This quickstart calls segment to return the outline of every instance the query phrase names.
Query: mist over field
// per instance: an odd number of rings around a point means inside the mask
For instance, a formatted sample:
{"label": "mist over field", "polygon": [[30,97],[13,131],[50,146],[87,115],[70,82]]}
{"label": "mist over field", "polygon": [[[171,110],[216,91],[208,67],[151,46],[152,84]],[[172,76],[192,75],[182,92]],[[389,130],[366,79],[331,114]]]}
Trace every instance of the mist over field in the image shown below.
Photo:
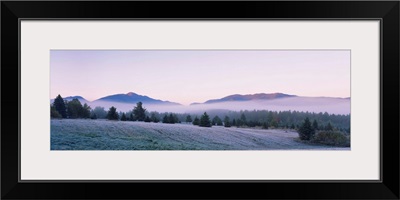
{"label": "mist over field", "polygon": [[[351,104],[350,93],[350,50],[217,50],[50,50],[50,90],[51,150],[237,150],[312,149],[336,149],[322,145],[350,147],[350,121]],[[299,138],[307,142],[298,142]]]}
{"label": "mist over field", "polygon": [[[145,103],[142,105],[149,111],[183,113],[199,113],[212,110],[228,110],[232,111],[251,110],[287,111],[294,111],[313,112],[317,113],[322,112],[327,112],[331,114],[343,114],[345,115],[350,114],[350,99],[346,98],[337,98],[315,97],[289,97],[285,98],[266,100],[261,100],[224,102],[204,104],[184,105],[168,105]],[[86,102],[81,103],[86,103],[93,108],[97,106],[104,107],[106,110],[112,106],[116,107],[118,111],[125,112],[131,111],[137,103],[126,103],[102,101]]]}
{"label": "mist over field", "polygon": [[294,111],[313,112],[317,113],[322,112],[327,112],[331,114],[350,114],[350,99],[340,98],[330,98],[320,97],[316,98],[304,97],[289,97],[285,98],[266,100],[258,100],[238,102],[226,102],[207,104],[198,104],[190,106],[189,111],[223,109],[235,111],[246,110],[257,110],[280,111]]}

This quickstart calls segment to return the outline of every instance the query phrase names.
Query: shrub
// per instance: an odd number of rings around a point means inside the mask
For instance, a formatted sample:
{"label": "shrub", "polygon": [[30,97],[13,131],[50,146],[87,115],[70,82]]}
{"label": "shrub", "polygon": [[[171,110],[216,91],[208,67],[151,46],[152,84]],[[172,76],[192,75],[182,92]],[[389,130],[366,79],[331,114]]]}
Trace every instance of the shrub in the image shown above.
{"label": "shrub", "polygon": [[144,122],[151,122],[151,120],[149,116],[146,116],[145,120],[144,118]]}
{"label": "shrub", "polygon": [[239,128],[243,125],[243,124],[241,120],[242,119],[237,119],[235,125],[236,123],[236,127]]}
{"label": "shrub", "polygon": [[322,144],[334,146],[346,147],[350,147],[350,136],[348,136],[341,132],[337,131],[321,131],[316,134],[312,140],[313,143],[317,143]]}
{"label": "shrub", "polygon": [[91,115],[91,119],[97,119],[97,117],[96,113],[94,113]]}
{"label": "shrub", "polygon": [[54,106],[51,106],[51,110],[50,108],[51,112],[51,118],[62,118],[62,115],[58,112]]}
{"label": "shrub", "polygon": [[179,121],[176,115],[171,113],[170,114],[168,118],[168,123],[172,124],[179,123]]}
{"label": "shrub", "polygon": [[105,107],[103,107],[98,106],[96,107],[92,110],[92,116],[95,115],[96,117],[97,118],[102,119],[106,119],[107,117],[107,111],[103,108]]}
{"label": "shrub", "polygon": [[333,127],[330,122],[329,122],[325,128],[326,131],[333,131]]}
{"label": "shrub", "polygon": [[78,118],[83,118],[83,107],[81,103],[78,99],[75,98],[70,101],[66,103],[67,111],[67,113],[68,117],[73,119]]}
{"label": "shrub", "polygon": [[268,123],[267,122],[263,122],[262,125],[262,129],[268,129]]}
{"label": "shrub", "polygon": [[158,123],[160,121],[158,117],[157,117],[155,113],[151,113],[151,115],[150,120],[155,123]]}
{"label": "shrub", "polygon": [[162,118],[162,123],[169,123],[169,119],[167,115],[164,115],[163,120]]}

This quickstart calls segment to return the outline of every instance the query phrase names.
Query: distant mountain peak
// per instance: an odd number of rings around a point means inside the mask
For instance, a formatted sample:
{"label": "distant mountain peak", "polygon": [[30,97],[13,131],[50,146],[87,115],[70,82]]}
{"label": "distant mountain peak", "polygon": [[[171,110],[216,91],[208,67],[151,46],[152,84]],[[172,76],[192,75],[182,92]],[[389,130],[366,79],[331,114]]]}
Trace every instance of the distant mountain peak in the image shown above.
{"label": "distant mountain peak", "polygon": [[172,102],[160,100],[158,99],[154,99],[150,97],[143,95],[138,94],[133,92],[129,92],[125,94],[116,94],[103,97],[95,101],[106,101],[113,102],[126,103],[130,103],[134,104],[138,102],[146,103],[151,104],[163,104],[176,105],[180,105],[180,104]]}
{"label": "distant mountain peak", "polygon": [[253,94],[247,94],[243,95],[239,94],[235,94],[224,97],[220,99],[215,99],[209,100],[203,103],[214,103],[232,101],[241,101],[260,100],[275,99],[279,98],[292,97],[296,97],[296,95],[292,95],[281,93],[257,93]]}
{"label": "distant mountain peak", "polygon": [[137,94],[133,92],[129,92],[125,95],[130,96],[132,96],[137,95]]}
{"label": "distant mountain peak", "polygon": [[[71,101],[74,99],[75,99],[79,100],[83,105],[83,103],[87,103],[91,101],[86,100],[84,97],[80,96],[76,95],[78,96],[71,96],[61,97],[64,99],[62,100]],[[50,102],[53,103],[54,101],[54,99],[50,99]]]}
{"label": "distant mountain peak", "polygon": [[63,99],[85,99],[81,96],[66,96],[68,97],[64,97]]}

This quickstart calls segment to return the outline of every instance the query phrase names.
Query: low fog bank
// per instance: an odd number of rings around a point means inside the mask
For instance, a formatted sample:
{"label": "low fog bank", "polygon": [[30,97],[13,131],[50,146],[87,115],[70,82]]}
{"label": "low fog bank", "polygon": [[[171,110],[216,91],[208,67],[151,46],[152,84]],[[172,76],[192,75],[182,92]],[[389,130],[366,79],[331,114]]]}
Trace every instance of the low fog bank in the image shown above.
{"label": "low fog bank", "polygon": [[[226,102],[207,104],[200,104],[187,106],[179,105],[142,104],[149,112],[154,111],[160,112],[187,113],[192,113],[194,114],[212,110],[229,110],[233,111],[248,110],[257,110],[280,111],[294,111],[313,112],[317,113],[322,112],[326,112],[330,114],[343,114],[345,115],[350,114],[350,99],[340,98],[312,97],[287,97],[289,98],[284,98],[269,100],[259,100],[236,102]],[[103,107],[107,110],[112,106],[116,107],[118,111],[126,112],[132,110],[136,104],[119,103],[104,101],[97,101],[88,103],[93,109],[97,106]]]}
{"label": "low fog bank", "polygon": [[330,114],[350,114],[350,99],[334,98],[326,98],[322,97],[318,98],[302,97],[290,97],[286,98],[277,99],[269,100],[260,100],[237,102],[228,102],[208,104],[193,105],[191,109],[193,110],[197,110],[201,109],[205,110],[222,109],[226,109],[235,111],[246,110],[257,110],[280,111],[294,111],[313,112],[317,113],[322,112],[326,112]]}
{"label": "low fog bank", "polygon": [[[121,112],[125,112],[132,111],[133,109],[136,105],[136,103],[123,103],[104,101],[100,101],[98,100],[93,102],[89,102],[88,104],[91,108],[95,108],[97,106],[104,107],[106,111],[107,110],[112,106],[116,107],[118,112],[121,111]],[[180,113],[185,111],[186,106],[180,105],[165,105],[155,104],[143,103],[143,107],[149,112],[153,111],[162,112],[169,112]]]}

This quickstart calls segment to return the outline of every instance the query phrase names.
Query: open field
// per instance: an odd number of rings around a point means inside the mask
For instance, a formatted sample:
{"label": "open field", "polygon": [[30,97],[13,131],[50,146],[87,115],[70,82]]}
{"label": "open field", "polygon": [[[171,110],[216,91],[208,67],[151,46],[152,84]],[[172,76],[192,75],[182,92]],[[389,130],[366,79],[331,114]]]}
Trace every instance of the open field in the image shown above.
{"label": "open field", "polygon": [[105,120],[63,119],[61,120],[51,120],[51,150],[350,150],[350,148],[342,148],[317,145],[311,145],[299,142],[295,140],[298,136],[297,132],[281,130],[270,130],[239,128],[234,127],[228,128],[217,126],[209,128],[194,126],[190,124],[168,124],[156,123],[111,121]]}

